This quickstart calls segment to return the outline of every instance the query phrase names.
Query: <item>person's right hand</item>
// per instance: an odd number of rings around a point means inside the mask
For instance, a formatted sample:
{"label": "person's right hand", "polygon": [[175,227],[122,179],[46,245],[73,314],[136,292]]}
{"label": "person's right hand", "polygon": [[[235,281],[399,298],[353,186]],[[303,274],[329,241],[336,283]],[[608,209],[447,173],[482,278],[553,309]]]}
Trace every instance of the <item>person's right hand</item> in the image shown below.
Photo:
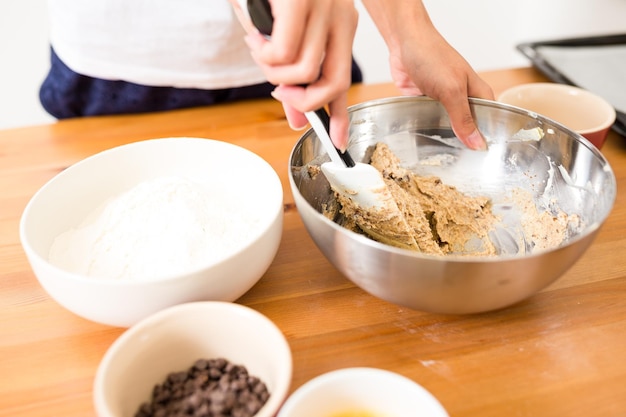
{"label": "person's right hand", "polygon": [[330,135],[337,147],[342,150],[347,148],[348,131],[347,91],[351,84],[352,46],[358,20],[358,15],[352,0],[271,0],[272,11],[274,22],[271,39],[267,39],[259,33],[248,33],[246,40],[251,50],[252,56],[262,69],[270,83],[277,85],[273,93],[274,97],[282,102],[290,125],[297,130],[303,128],[308,124],[303,112],[311,111],[327,105],[331,116]]}

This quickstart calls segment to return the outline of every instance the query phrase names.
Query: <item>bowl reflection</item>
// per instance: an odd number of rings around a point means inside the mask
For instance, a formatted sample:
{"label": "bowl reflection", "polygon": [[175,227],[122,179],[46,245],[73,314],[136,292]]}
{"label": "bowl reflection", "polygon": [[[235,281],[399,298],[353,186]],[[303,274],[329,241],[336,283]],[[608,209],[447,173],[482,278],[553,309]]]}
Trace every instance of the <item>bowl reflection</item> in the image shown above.
{"label": "bowl reflection", "polygon": [[[385,142],[406,167],[421,175],[434,175],[465,193],[491,197],[494,209],[504,220],[492,237],[499,254],[493,257],[456,256],[433,256],[385,245],[342,227],[323,213],[334,204],[334,196],[323,175],[310,176],[308,167],[329,160],[313,131],[306,132],[296,144],[290,157],[290,182],[298,210],[309,233],[322,252],[337,269],[362,289],[385,300],[417,310],[456,314],[483,312],[505,307],[525,299],[556,280],[577,261],[589,246],[612,209],[616,192],[616,181],[610,166],[599,151],[581,136],[554,121],[518,108],[486,100],[472,99],[471,105],[478,127],[489,142],[489,151],[481,152],[468,150],[455,139],[445,109],[436,101],[423,97],[400,97],[372,101],[350,107],[351,126],[349,151],[356,160],[368,163],[373,144]],[[581,222],[569,231],[565,240],[560,245],[539,250],[525,238],[518,216],[507,214],[512,189],[520,189],[531,194],[539,210],[552,210],[556,207],[571,216],[578,216]]]}

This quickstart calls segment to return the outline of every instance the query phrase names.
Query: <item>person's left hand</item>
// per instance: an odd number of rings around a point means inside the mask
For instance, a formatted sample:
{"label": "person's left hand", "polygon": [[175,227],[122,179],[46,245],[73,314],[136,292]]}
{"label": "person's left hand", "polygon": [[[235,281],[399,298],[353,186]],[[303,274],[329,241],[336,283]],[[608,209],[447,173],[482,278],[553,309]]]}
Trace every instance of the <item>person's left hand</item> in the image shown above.
{"label": "person's left hand", "polygon": [[452,127],[457,137],[471,149],[486,149],[486,142],[476,127],[471,111],[468,98],[475,97],[493,100],[494,96],[491,87],[477,75],[464,58],[445,41],[438,33],[434,33],[428,42],[416,45],[409,41],[402,42],[397,49],[390,51],[390,65],[392,76],[398,88],[406,95],[426,95],[441,102],[448,113]]}

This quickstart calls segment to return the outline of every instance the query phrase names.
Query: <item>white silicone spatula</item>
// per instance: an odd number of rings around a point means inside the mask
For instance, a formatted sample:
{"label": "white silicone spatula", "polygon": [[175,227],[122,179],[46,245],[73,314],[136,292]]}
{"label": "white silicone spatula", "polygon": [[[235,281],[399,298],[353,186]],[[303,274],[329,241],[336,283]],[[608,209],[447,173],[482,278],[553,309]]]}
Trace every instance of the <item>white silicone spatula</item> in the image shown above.
{"label": "white silicone spatula", "polygon": [[322,108],[305,114],[314,131],[326,150],[331,160],[322,164],[321,169],[334,191],[349,199],[359,206],[365,209],[382,209],[391,205],[397,207],[379,171],[371,165],[362,163],[355,163],[349,153],[339,151],[333,143],[329,135],[329,114]]}
{"label": "white silicone spatula", "polygon": [[[365,233],[377,240],[398,246],[416,249],[418,247],[411,229],[394,199],[381,174],[376,168],[368,164],[355,162],[349,153],[340,151],[333,143],[329,135],[330,119],[328,112],[323,107],[313,111],[304,113],[332,161],[321,164],[321,169],[328,181],[333,191],[339,195],[339,199],[350,203],[354,209],[362,213],[355,221]],[[237,15],[246,30],[254,27],[269,39],[271,35],[273,26],[273,19],[270,3],[266,0],[231,0]],[[384,218],[382,224],[371,224],[365,219]],[[394,224],[392,232],[387,234],[385,224]],[[405,238],[397,239],[398,234]]]}

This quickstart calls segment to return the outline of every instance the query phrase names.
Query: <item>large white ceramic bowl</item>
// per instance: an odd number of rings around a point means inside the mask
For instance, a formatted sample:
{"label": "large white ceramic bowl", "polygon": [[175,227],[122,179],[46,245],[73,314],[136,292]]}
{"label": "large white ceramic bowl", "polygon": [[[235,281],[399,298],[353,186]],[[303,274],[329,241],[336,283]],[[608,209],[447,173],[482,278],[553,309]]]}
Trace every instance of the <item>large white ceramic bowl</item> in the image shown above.
{"label": "large white ceramic bowl", "polygon": [[309,381],[297,389],[287,400],[279,412],[278,417],[360,416],[377,417],[404,417],[409,416],[432,417],[449,417],[444,408],[432,394],[412,380],[399,374],[381,369],[373,368],[345,368],[323,374]]}
{"label": "large white ceramic bowl", "polygon": [[[34,195],[24,210],[20,225],[21,242],[35,275],[47,293],[61,305],[76,314],[90,320],[110,325],[128,327],[141,319],[166,307],[185,302],[207,300],[234,301],[250,289],[265,273],[277,252],[282,233],[283,209],[283,191],[279,177],[270,165],[256,154],[235,145],[210,139],[190,138],[164,138],[137,142],[107,150],[80,161],[55,176]],[[229,235],[232,222],[254,221],[250,232],[225,253],[216,258],[203,256],[193,267],[159,273],[138,279],[128,278],[96,277],[50,261],[50,250],[59,235],[84,223],[86,218],[108,201],[141,184],[169,177],[184,178],[206,188],[209,201],[205,206],[225,206],[229,199],[242,199],[243,203],[224,226],[220,236]],[[128,245],[129,257],[138,256],[136,251],[169,248],[166,254],[154,253],[160,263],[164,255],[171,256],[173,263],[188,252],[184,244],[174,247],[164,231],[179,219],[169,219],[152,226],[150,244],[140,245],[124,241],[124,236],[112,245]],[[214,198],[210,197],[218,187],[221,192]]]}
{"label": "large white ceramic bowl", "polygon": [[270,395],[266,403],[254,417],[274,417],[287,395],[291,381],[292,371],[292,360],[290,348],[282,332],[270,319],[253,309],[234,303],[210,301],[181,304],[165,309],[137,323],[120,336],[109,348],[101,361],[96,374],[93,393],[96,412],[99,417],[133,417],[142,403],[149,401],[154,386],[163,382],[169,373],[183,371],[193,365],[196,360],[223,358],[234,364],[244,366],[250,375],[259,378],[266,385]]}

